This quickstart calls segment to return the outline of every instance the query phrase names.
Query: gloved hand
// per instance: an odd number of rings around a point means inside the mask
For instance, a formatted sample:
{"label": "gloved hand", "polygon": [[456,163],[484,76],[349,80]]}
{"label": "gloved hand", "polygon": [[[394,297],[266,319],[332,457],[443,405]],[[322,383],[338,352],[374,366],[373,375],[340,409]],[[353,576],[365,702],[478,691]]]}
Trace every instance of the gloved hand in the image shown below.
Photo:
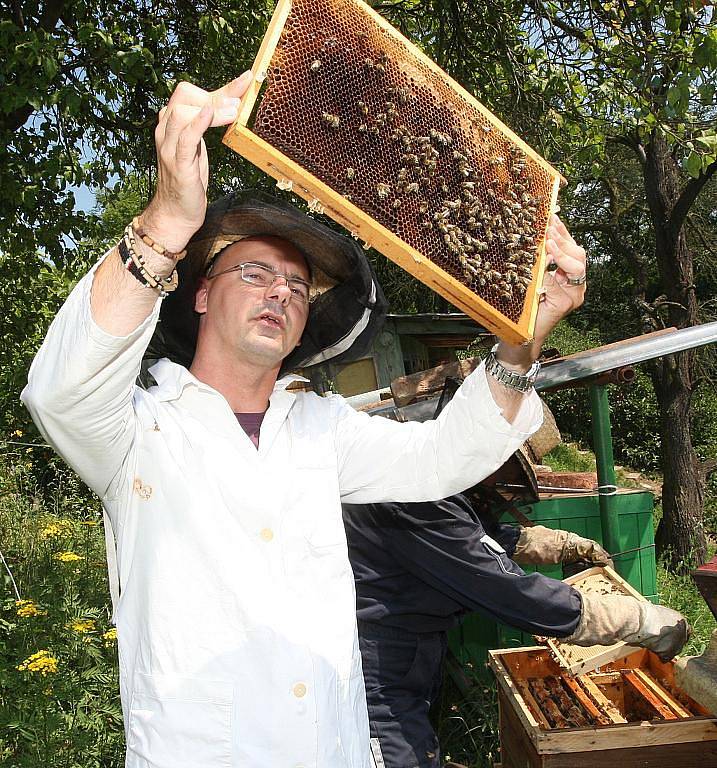
{"label": "gloved hand", "polygon": [[591,593],[581,593],[582,603],[582,612],[576,631],[563,642],[582,646],[599,645],[609,645],[621,640],[635,646],[644,647],[656,653],[662,661],[669,661],[682,649],[690,637],[691,629],[686,619],[678,612],[665,606],[655,605],[628,595],[602,595]]}
{"label": "gloved hand", "polygon": [[537,525],[520,529],[520,535],[512,559],[519,564],[543,565],[574,562],[578,560],[586,560],[596,565],[613,565],[609,555],[599,543],[567,531],[551,529],[544,526]]}
{"label": "gloved hand", "polygon": [[581,560],[585,560],[600,566],[606,565],[611,567],[615,566],[608,552],[597,541],[582,537],[573,532],[568,532],[567,538],[560,563],[572,563]]}

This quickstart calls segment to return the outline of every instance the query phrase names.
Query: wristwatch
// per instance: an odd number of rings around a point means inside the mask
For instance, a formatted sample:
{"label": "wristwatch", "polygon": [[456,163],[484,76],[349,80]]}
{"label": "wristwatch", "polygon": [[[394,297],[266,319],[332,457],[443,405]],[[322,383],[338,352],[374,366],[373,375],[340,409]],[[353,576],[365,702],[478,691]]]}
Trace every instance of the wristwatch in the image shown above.
{"label": "wristwatch", "polygon": [[534,385],[541,367],[538,361],[534,361],[529,370],[523,374],[505,368],[497,359],[495,354],[499,344],[495,344],[492,348],[485,361],[486,372],[506,387],[522,392],[528,392]]}

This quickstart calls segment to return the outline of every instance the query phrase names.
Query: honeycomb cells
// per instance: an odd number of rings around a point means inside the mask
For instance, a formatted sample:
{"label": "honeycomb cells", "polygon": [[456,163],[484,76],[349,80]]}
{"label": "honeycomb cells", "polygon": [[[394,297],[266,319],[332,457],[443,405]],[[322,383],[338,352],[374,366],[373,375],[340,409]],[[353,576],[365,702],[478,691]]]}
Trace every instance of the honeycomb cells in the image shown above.
{"label": "honeycomb cells", "polygon": [[553,179],[547,170],[527,154],[480,111],[351,0],[294,0],[267,74],[263,96],[252,127],[253,132],[317,177],[490,304],[495,310],[515,322],[522,313],[539,245],[547,224]]}

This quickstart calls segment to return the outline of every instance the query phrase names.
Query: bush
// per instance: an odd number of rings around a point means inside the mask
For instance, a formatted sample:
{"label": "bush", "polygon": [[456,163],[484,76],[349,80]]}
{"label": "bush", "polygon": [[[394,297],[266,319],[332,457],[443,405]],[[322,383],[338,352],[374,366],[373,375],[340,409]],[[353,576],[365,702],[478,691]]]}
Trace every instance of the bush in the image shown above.
{"label": "bush", "polygon": [[8,568],[1,566],[4,587],[0,615],[0,763],[16,768],[106,768],[123,765],[124,746],[116,655],[116,631],[111,626],[100,508],[69,470],[54,472],[51,486],[40,492],[34,479],[29,454],[17,450],[6,455],[0,464],[0,524],[3,552]]}

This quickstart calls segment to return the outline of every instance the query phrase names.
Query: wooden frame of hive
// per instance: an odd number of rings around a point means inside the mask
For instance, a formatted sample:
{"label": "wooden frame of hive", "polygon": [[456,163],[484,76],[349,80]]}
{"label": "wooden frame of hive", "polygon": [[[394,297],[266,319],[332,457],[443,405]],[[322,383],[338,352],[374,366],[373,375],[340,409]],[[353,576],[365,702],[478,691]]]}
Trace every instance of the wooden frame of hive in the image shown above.
{"label": "wooden frame of hive", "polygon": [[[598,645],[586,647],[566,644],[555,638],[546,638],[546,642],[553,652],[554,657],[561,667],[571,674],[590,671],[625,655],[636,649],[623,641],[618,641],[608,646]],[[607,566],[596,566],[562,580],[580,590],[589,589],[595,590],[607,585],[609,593],[627,595],[642,601],[647,600],[613,569]]]}
{"label": "wooden frame of hive", "polygon": [[[531,697],[526,680],[567,673],[558,667],[549,650],[541,646],[489,651],[489,664],[497,678],[501,740],[501,768],[604,768],[615,764],[625,768],[660,768],[717,767],[717,719],[675,687],[673,662],[663,663],[651,652],[641,649],[601,667],[600,673],[592,677],[590,696],[597,709],[605,713],[610,723],[587,727],[551,728]],[[636,686],[642,685],[642,693],[635,692],[658,707],[669,707],[672,711],[670,718],[626,722],[614,704],[624,695],[612,679],[626,672],[636,677]]]}
{"label": "wooden frame of hive", "polygon": [[[461,310],[507,341],[517,344],[532,339],[545,267],[545,231],[540,238],[530,283],[525,292],[521,314],[517,321],[512,320],[492,305],[335,190],[258,136],[247,126],[292,7],[292,0],[279,0],[252,69],[254,78],[243,100],[237,120],[227,131],[223,140],[226,144],[277,180],[291,182],[293,192],[308,201],[314,208],[324,212],[351,233],[379,251]],[[408,53],[426,67],[446,85],[474,108],[507,139],[520,148],[524,154],[540,166],[552,178],[548,214],[555,209],[559,187],[564,181],[559,173],[497,118],[371,8],[360,0],[350,0],[383,32],[405,47]]]}

